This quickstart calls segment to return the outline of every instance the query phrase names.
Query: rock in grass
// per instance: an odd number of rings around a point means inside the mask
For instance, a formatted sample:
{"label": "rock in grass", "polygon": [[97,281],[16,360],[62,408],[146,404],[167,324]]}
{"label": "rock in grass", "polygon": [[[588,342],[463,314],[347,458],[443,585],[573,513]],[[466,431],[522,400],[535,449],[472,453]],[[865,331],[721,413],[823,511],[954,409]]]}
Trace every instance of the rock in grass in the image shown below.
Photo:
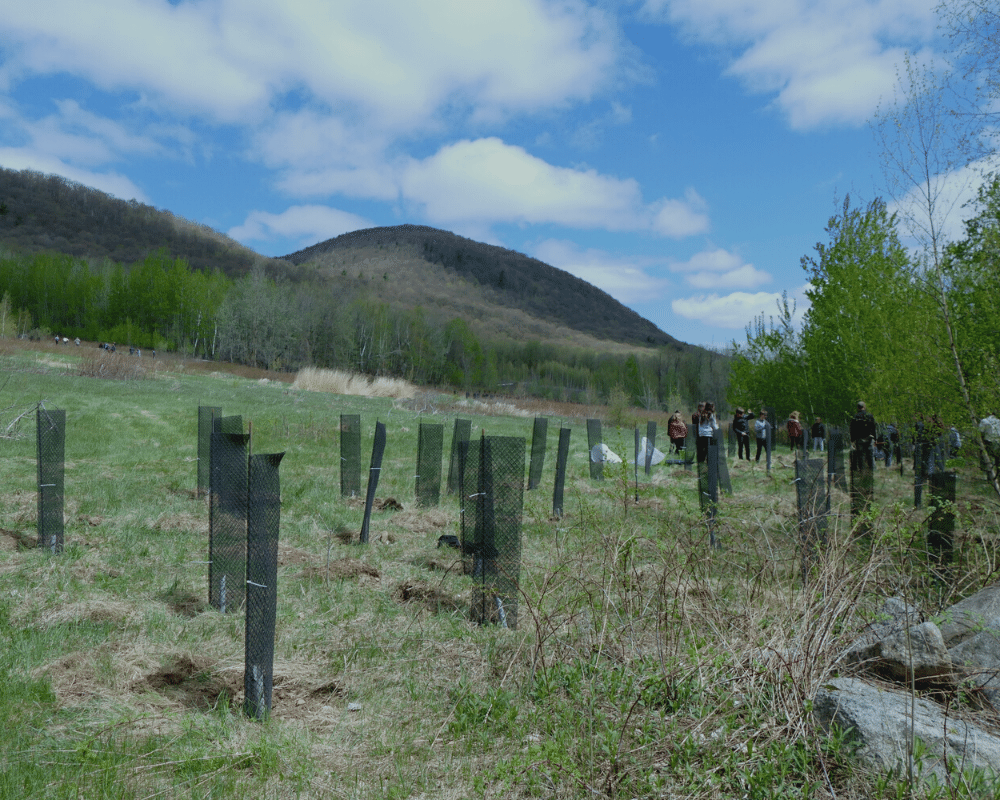
{"label": "rock in grass", "polygon": [[944,785],[950,769],[952,784],[956,779],[956,772],[978,771],[976,786],[983,785],[990,793],[1000,788],[1000,738],[978,725],[965,721],[937,704],[913,696],[906,691],[881,688],[853,678],[833,678],[821,687],[813,700],[813,714],[827,731],[834,725],[847,732],[849,740],[858,745],[858,755],[877,770],[895,770],[905,776],[911,741],[918,740],[913,774],[925,780],[933,775]]}

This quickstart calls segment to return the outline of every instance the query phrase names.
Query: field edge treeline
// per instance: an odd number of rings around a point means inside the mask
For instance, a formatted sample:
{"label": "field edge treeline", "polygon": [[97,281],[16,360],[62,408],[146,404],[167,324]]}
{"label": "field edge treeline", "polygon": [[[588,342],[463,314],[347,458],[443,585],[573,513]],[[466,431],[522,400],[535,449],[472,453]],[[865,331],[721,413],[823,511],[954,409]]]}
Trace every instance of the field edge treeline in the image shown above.
{"label": "field edge treeline", "polygon": [[49,252],[0,254],[0,336],[41,339],[60,337],[179,353],[190,357],[229,361],[272,370],[293,371],[305,366],[343,369],[367,375],[404,378],[418,384],[587,403],[604,402],[616,391],[632,404],[653,410],[692,402],[705,390],[723,394],[729,361],[723,354],[694,348],[635,348],[626,355],[533,340],[524,343],[481,338],[461,316],[444,320],[419,308],[398,308],[369,295],[361,282],[333,285],[321,276],[295,282],[271,277],[259,266],[243,277],[230,278],[218,270],[200,270],[162,250],[128,267],[108,260],[98,261]]}

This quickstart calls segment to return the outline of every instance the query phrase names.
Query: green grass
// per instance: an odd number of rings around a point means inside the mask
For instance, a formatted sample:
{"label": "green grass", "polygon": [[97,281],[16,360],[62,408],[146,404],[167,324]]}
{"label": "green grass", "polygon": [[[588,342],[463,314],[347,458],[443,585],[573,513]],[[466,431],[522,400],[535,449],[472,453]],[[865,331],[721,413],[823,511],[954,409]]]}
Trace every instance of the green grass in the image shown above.
{"label": "green grass", "polygon": [[[545,476],[538,490],[525,494],[519,629],[478,628],[467,620],[472,584],[436,537],[458,531],[458,501],[446,496],[439,508],[418,510],[413,503],[417,434],[420,419],[445,423],[447,454],[454,417],[473,418],[473,433],[531,436],[531,416],[471,415],[462,398],[427,394],[406,402],[293,391],[288,384],[165,364],[155,378],[127,383],[78,377],[70,354],[12,348],[0,353],[0,425],[37,403],[66,410],[66,551],[58,557],[16,543],[35,536],[35,418],[22,419],[18,435],[0,443],[0,798],[309,797],[644,797],[749,798],[907,796],[898,779],[869,774],[855,764],[847,740],[818,732],[807,710],[812,691],[828,676],[831,657],[890,594],[903,593],[934,611],[996,576],[996,505],[963,470],[956,577],[949,585],[936,579],[922,553],[924,511],[913,511],[911,479],[880,471],[872,541],[851,544],[842,494],[825,564],[808,592],[800,588],[791,461],[782,453],[769,476],[759,466],[731,465],[735,494],[722,500],[717,527],[723,549],[709,550],[692,473],[669,466],[640,477],[638,505],[630,467],[608,468],[603,483],[589,481],[584,420],[551,414]],[[271,720],[255,723],[242,716],[243,618],[207,609],[207,505],[195,496],[197,407],[214,404],[252,424],[254,452],[288,452],[281,466],[282,510],[274,702]],[[398,498],[404,511],[375,513],[370,546],[343,543],[337,533],[360,530],[362,508],[339,498],[339,414],[361,413],[363,448],[369,448],[376,419],[388,424],[388,442],[378,496]],[[550,519],[554,456],[561,423],[574,428],[564,519]],[[607,426],[607,442],[620,453],[629,448],[632,432]],[[417,589],[401,601],[403,584]]]}

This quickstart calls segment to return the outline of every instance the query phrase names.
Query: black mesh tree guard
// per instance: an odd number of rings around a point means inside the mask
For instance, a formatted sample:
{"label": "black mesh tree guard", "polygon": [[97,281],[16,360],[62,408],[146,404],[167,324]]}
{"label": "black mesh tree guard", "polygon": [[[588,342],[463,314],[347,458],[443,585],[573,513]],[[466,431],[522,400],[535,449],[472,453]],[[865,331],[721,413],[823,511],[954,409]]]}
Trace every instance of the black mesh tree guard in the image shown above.
{"label": "black mesh tree guard", "polygon": [[557,455],[556,472],[553,495],[553,517],[562,518],[564,506],[564,490],[570,442],[571,428],[560,428]]}
{"label": "black mesh tree guard", "polygon": [[844,455],[844,437],[841,429],[834,427],[829,430],[828,449],[827,456],[829,489],[836,487],[845,492],[849,491]]}
{"label": "black mesh tree guard", "polygon": [[214,429],[214,419],[222,417],[222,407],[198,406],[197,471],[197,493],[199,497],[207,493],[210,485],[210,461],[211,435]]}
{"label": "black mesh tree guard", "polygon": [[209,556],[209,603],[223,613],[235,612],[242,606],[245,598],[247,525],[247,451],[250,437],[246,434],[214,432],[211,437]]}
{"label": "black mesh tree guard", "polygon": [[727,423],[725,427],[727,457],[732,458],[737,457],[737,443],[738,445],[737,432],[731,423]]}
{"label": "black mesh tree guard", "polygon": [[533,425],[531,451],[528,484],[527,489],[532,490],[540,484],[543,472],[547,434],[547,419],[543,417],[535,417]]}
{"label": "black mesh tree guard", "polygon": [[472,550],[472,574],[475,586],[473,591],[472,618],[481,625],[494,624],[513,629],[517,628],[519,575],[521,547],[521,517],[523,508],[525,441],[523,437],[483,437],[480,443],[481,449],[479,480],[479,493],[481,500],[476,506],[477,515]]}
{"label": "black mesh tree guard", "polygon": [[597,419],[587,419],[588,445],[588,459],[590,466],[590,476],[592,480],[603,480],[603,455],[601,446],[602,442],[602,437],[601,420]]}
{"label": "black mesh tree guard", "polygon": [[700,507],[706,518],[710,536],[710,543],[712,547],[718,546],[715,530],[715,521],[718,509],[719,475],[719,467],[720,453],[717,439],[712,438],[707,441],[705,459],[697,463],[698,489]]}
{"label": "black mesh tree guard", "polygon": [[766,406],[762,409],[767,411],[767,420],[769,424],[767,429],[766,456],[766,469],[769,474],[772,464],[772,457],[775,451],[777,431],[777,416],[774,407]]}
{"label": "black mesh tree guard", "polygon": [[930,446],[926,443],[916,442],[914,445],[914,460],[913,464],[914,478],[914,508],[920,508],[922,504],[922,498],[923,488],[926,482],[926,463],[925,450]]}
{"label": "black mesh tree guard", "polygon": [[825,464],[823,459],[808,460],[803,458],[797,458],[795,462],[800,556],[800,564],[803,586],[807,585],[813,569],[819,562],[826,540],[828,504],[827,488],[824,473]]}
{"label": "black mesh tree guard", "polygon": [[36,412],[37,472],[37,512],[38,546],[54,554],[62,552],[64,545],[64,485],[65,463],[65,426],[66,416],[64,410],[46,409],[39,404]]}
{"label": "black mesh tree guard", "polygon": [[340,414],[340,486],[341,496],[348,498],[361,496],[361,420],[360,415],[352,414]]}
{"label": "black mesh tree guard", "polygon": [[244,712],[252,718],[262,720],[267,718],[271,709],[277,594],[277,568],[280,513],[280,493],[279,466],[284,453],[252,455],[249,460],[247,526],[245,661],[244,690]]}
{"label": "black mesh tree guard", "polygon": [[655,444],[657,429],[657,423],[650,419],[647,423],[646,432],[647,448],[645,452],[645,473],[648,477],[651,473],[652,460]]}
{"label": "black mesh tree guard", "polygon": [[640,460],[644,460],[644,454],[640,429],[637,426],[634,430],[634,458],[633,456],[635,503],[639,502],[638,482],[639,468]]}
{"label": "black mesh tree guard", "polygon": [[685,446],[683,456],[685,468],[690,470],[696,459],[697,451],[697,426],[689,423],[687,426],[687,433],[685,441]]}
{"label": "black mesh tree guard", "polygon": [[466,440],[459,444],[459,473],[461,544],[463,559],[463,569],[466,574],[472,574],[473,562],[473,551],[475,544],[477,520],[481,517],[482,496],[479,488],[482,447],[480,439],[474,442]]}
{"label": "black mesh tree guard", "polygon": [[852,458],[850,474],[850,493],[852,523],[856,528],[859,535],[868,535],[871,530],[870,524],[866,517],[870,510],[874,501],[874,469],[864,457],[858,459]]}
{"label": "black mesh tree guard", "polygon": [[375,430],[369,474],[367,486],[365,508],[362,526],[360,533],[360,543],[368,543],[370,520],[381,469],[386,442],[386,429],[383,423],[377,421]]}
{"label": "black mesh tree guard", "polygon": [[243,424],[242,417],[239,415],[224,417],[220,415],[213,418],[213,432],[239,434],[243,433]]}
{"label": "black mesh tree guard", "polygon": [[459,452],[461,443],[469,441],[471,433],[471,420],[456,419],[454,423],[454,429],[451,448],[447,486],[448,494],[460,493],[461,489],[460,466]]}
{"label": "black mesh tree guard", "polygon": [[725,432],[720,428],[715,431],[714,437],[717,447],[717,456],[718,484],[720,489],[728,494],[732,495],[732,487],[726,457],[726,443]]}
{"label": "black mesh tree guard", "polygon": [[950,563],[953,557],[954,545],[955,514],[954,509],[957,477],[955,473],[939,471],[930,475],[929,484],[931,513],[928,518],[928,527],[927,540],[929,555],[934,562],[940,565]]}
{"label": "black mesh tree guard", "polygon": [[415,479],[415,495],[417,504],[422,507],[431,507],[439,505],[440,499],[444,424],[420,423],[419,425],[418,439],[417,472]]}

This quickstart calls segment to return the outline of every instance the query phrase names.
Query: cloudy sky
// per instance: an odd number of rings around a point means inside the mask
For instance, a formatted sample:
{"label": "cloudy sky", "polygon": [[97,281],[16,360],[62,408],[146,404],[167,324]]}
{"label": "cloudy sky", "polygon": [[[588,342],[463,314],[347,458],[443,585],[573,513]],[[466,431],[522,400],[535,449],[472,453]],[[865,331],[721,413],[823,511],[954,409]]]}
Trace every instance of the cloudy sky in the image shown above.
{"label": "cloudy sky", "polygon": [[674,336],[693,343],[722,345],[737,337],[756,314],[773,312],[782,291],[801,298],[805,275],[798,262],[824,235],[825,223],[847,193],[866,201],[883,192],[878,156],[867,122],[881,100],[891,99],[898,66],[907,50],[931,58],[940,46],[932,0],[301,0],[36,0],[7,4],[0,18],[0,166],[59,174],[126,199],[134,198],[225,232],[261,253],[278,256],[357,228],[408,223],[431,225],[530,254],[596,284]]}

